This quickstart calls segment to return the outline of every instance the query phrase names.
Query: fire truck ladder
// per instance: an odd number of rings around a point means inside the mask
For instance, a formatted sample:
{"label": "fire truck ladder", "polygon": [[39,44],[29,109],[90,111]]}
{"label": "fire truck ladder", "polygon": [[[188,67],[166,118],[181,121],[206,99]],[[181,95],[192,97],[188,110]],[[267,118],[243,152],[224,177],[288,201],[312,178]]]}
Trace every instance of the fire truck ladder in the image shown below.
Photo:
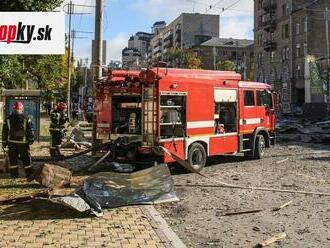
{"label": "fire truck ladder", "polygon": [[153,83],[152,85],[142,86],[142,145],[145,146],[154,146],[154,142],[155,136],[157,132],[157,112],[156,99],[157,101],[155,84]]}

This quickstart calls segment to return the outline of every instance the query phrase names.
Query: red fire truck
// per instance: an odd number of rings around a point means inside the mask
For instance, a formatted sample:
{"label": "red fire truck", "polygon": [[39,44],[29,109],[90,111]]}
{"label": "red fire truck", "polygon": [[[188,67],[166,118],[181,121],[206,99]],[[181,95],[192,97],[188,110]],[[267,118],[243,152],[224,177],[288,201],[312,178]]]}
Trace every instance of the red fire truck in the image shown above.
{"label": "red fire truck", "polygon": [[219,155],[243,153],[247,158],[260,159],[265,153],[265,149],[275,144],[275,125],[274,96],[269,85],[261,83],[241,81],[241,75],[234,72],[157,68],[138,71],[112,71],[106,80],[98,84],[95,102],[95,107],[97,122],[97,138],[101,143],[119,139],[113,158],[131,160],[150,158],[168,163],[176,161],[167,153],[160,154],[156,148],[162,146],[179,158],[187,161],[197,170],[201,170],[205,165],[208,157]]}

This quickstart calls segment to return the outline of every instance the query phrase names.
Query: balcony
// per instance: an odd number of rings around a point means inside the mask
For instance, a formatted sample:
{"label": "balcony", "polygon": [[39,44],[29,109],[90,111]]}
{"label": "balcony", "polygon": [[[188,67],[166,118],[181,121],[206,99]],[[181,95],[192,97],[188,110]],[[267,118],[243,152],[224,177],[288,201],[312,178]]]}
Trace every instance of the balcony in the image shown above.
{"label": "balcony", "polygon": [[277,24],[275,16],[271,14],[267,14],[262,17],[262,23],[263,29],[267,32],[274,32],[276,29]]}
{"label": "balcony", "polygon": [[173,40],[168,40],[164,42],[163,46],[164,48],[168,48],[173,47]]}
{"label": "balcony", "polygon": [[266,52],[268,52],[275,51],[277,47],[277,45],[276,41],[272,40],[267,40],[269,41],[264,42],[263,47]]}
{"label": "balcony", "polygon": [[275,12],[277,7],[277,5],[276,0],[264,0],[262,4],[262,8],[267,12]]}
{"label": "balcony", "polygon": [[174,40],[173,39],[173,34],[168,34],[170,35],[164,36],[164,43],[168,41]]}

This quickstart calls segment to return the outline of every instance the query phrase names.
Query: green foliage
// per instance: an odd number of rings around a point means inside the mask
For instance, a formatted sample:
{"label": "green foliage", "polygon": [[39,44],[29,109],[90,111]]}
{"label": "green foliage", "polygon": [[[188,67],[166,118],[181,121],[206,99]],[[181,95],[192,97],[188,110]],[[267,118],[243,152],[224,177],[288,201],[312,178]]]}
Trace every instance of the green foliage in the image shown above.
{"label": "green foliage", "polygon": [[225,60],[223,61],[219,61],[217,64],[217,66],[218,70],[227,71],[235,71],[235,63],[231,61]]}
{"label": "green foliage", "polygon": [[23,81],[23,75],[21,71],[21,66],[22,56],[12,55],[14,56],[0,56],[0,82],[2,87],[11,88],[16,88],[21,86],[21,82]]}
{"label": "green foliage", "polygon": [[57,6],[58,8],[63,1],[64,0],[1,0],[0,3],[0,10],[3,11],[49,11],[54,10]]}
{"label": "green foliage", "polygon": [[170,48],[164,57],[165,61],[169,63],[171,67],[181,68],[194,69],[201,69],[202,63],[200,58],[194,51],[187,49]]}

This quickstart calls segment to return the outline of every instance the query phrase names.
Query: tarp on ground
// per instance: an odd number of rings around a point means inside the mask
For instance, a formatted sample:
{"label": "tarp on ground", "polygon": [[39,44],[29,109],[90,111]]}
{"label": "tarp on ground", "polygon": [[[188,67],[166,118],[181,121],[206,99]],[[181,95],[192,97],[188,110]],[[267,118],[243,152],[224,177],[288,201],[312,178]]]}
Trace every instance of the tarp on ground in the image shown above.
{"label": "tarp on ground", "polygon": [[102,216],[103,213],[102,208],[113,208],[123,206],[145,204],[155,204],[167,202],[177,201],[178,199],[174,190],[174,183],[167,165],[163,164],[129,174],[124,174],[109,172],[98,173],[86,179],[77,189],[74,193],[68,196],[62,196],[50,197],[50,201],[70,207],[81,212],[90,211],[98,216]]}

